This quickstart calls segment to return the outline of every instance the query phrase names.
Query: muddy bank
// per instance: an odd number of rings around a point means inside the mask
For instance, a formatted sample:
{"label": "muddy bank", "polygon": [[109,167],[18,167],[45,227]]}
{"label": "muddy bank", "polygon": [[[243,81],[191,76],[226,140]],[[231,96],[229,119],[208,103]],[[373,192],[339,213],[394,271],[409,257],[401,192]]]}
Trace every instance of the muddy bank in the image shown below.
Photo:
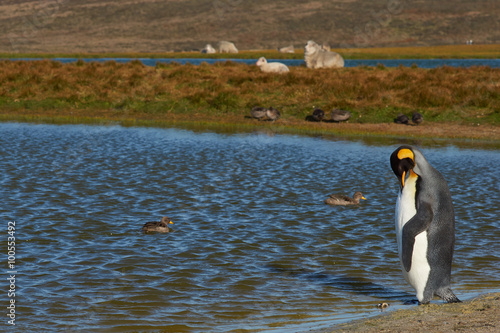
{"label": "muddy bank", "polygon": [[331,332],[453,332],[457,331],[464,332],[500,332],[500,293],[489,293],[461,303],[449,304],[434,304],[417,306],[410,309],[402,309],[375,317],[338,325],[327,329],[317,330],[311,330],[310,332],[322,333]]}
{"label": "muddy bank", "polygon": [[388,123],[365,124],[353,123],[320,123],[308,122],[298,119],[281,119],[275,122],[266,122],[235,115],[229,115],[223,118],[207,115],[198,115],[197,119],[193,119],[188,115],[171,115],[167,117],[156,115],[146,115],[136,114],[132,117],[125,117],[110,110],[69,110],[46,110],[42,112],[30,110],[0,110],[0,121],[9,121],[66,124],[86,124],[163,127],[194,128],[204,128],[208,130],[228,130],[240,132],[250,132],[258,130],[263,130],[278,133],[313,135],[330,135],[346,137],[363,137],[367,136],[422,139],[439,139],[468,140],[480,142],[500,142],[500,127],[488,124],[466,125],[439,123],[425,123],[419,126]]}

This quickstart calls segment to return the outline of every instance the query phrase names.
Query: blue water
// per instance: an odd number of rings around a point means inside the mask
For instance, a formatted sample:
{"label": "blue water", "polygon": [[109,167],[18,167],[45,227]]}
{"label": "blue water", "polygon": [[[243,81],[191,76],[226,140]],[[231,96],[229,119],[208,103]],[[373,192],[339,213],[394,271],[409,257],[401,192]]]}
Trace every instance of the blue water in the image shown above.
{"label": "blue water", "polygon": [[[389,157],[400,141],[379,143],[265,133],[227,134],[170,129],[0,123],[0,186],[2,190],[0,213],[4,236],[0,238],[0,251],[7,253],[7,223],[16,221],[16,280],[17,330],[24,332],[58,331],[95,332],[161,331],[172,332],[225,332],[238,330],[280,332],[303,331],[380,313],[375,304],[388,301],[391,310],[403,307],[403,301],[414,298],[400,271],[394,227],[394,207],[398,189],[397,181],[390,168]],[[456,248],[452,278],[453,291],[462,299],[499,289],[500,208],[498,204],[500,151],[496,150],[466,149],[442,143],[422,145],[422,150],[429,160],[447,179],[456,208]],[[359,189],[368,199],[355,207],[334,207],[323,204],[330,193],[352,194]],[[175,222],[173,233],[144,235],[139,230],[145,222],[159,219],[166,214]],[[6,327],[7,271],[3,265],[4,287],[1,298],[4,322],[0,327]]]}
{"label": "blue water", "polygon": [[[500,59],[380,59],[376,60],[345,60],[345,67],[368,66],[376,66],[380,64],[389,67],[397,67],[401,65],[408,67],[415,65],[422,68],[433,68],[443,66],[461,67],[482,66],[489,66],[493,68],[500,68]],[[189,64],[198,65],[204,62],[209,64],[213,64],[219,62],[224,62],[228,60],[239,63],[245,63],[251,65],[255,64],[257,59],[177,59],[157,59],[141,58],[137,59],[127,58],[107,58],[91,59],[82,59],[87,62],[103,62],[112,60],[121,63],[126,63],[134,60],[138,60],[149,66],[154,66],[158,63],[167,63],[176,62],[182,64],[191,63]],[[269,62],[276,61],[281,62],[289,66],[298,66],[305,65],[304,60],[276,59],[268,59]],[[53,60],[65,63],[75,62],[79,60],[78,58],[53,58]],[[11,60],[43,60],[39,58],[19,58]]]}

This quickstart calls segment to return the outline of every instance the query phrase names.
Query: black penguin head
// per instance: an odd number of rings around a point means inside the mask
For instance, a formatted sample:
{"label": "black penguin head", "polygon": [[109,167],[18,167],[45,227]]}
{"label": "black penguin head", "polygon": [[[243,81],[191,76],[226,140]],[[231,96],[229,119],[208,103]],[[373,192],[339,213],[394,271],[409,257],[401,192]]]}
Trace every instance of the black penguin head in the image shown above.
{"label": "black penguin head", "polygon": [[390,160],[391,166],[393,171],[397,177],[400,183],[401,187],[404,187],[405,178],[407,173],[415,167],[415,155],[413,151],[411,146],[401,146],[391,154]]}

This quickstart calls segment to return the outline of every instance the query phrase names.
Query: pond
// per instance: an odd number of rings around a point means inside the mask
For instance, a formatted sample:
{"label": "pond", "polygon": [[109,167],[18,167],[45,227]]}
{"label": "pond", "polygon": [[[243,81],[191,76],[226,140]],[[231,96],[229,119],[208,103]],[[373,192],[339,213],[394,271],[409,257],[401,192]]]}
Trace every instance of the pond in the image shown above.
{"label": "pond", "polygon": [[[423,68],[434,68],[444,66],[460,67],[483,66],[489,66],[493,68],[500,68],[500,59],[381,59],[359,60],[351,60],[347,59],[345,62],[345,67],[367,66],[376,66],[380,64],[389,67],[406,66],[404,67],[417,66]],[[141,58],[137,59],[129,58],[89,58],[87,59],[80,59],[86,62],[96,62],[115,61],[119,63],[125,63],[137,60],[148,66],[155,66],[159,63],[164,64],[174,62],[182,64],[189,63],[195,65],[199,65],[203,63],[213,64],[219,62],[224,62],[228,60],[239,63],[244,63],[250,65],[255,65],[257,59],[223,59],[169,58],[157,59]],[[304,60],[288,59],[268,59],[269,62],[278,61],[290,66],[298,66],[305,65]],[[59,61],[63,63],[69,63],[78,61],[78,58],[54,58],[51,60]],[[14,60],[41,60],[41,58],[19,58]]]}
{"label": "pond", "polygon": [[[267,133],[223,134],[176,129],[130,128],[114,126],[48,125],[0,123],[0,182],[3,192],[1,209],[5,235],[1,244],[2,253],[7,253],[7,221],[16,222],[16,327],[24,331],[111,331],[225,332],[236,330],[280,332],[305,331],[380,313],[375,304],[388,301],[390,310],[408,306],[402,302],[414,298],[414,292],[404,281],[399,265],[394,227],[394,212],[398,186],[389,164],[389,156],[402,142],[381,143]],[[464,300],[485,292],[499,291],[499,209],[498,201],[500,151],[462,148],[456,145],[423,143],[420,147],[428,159],[447,178],[456,210],[456,245],[452,281],[454,293]],[[367,200],[355,206],[336,207],[323,204],[330,193],[352,194],[362,190]],[[174,232],[166,234],[142,234],[140,230],[144,222],[158,220],[165,214],[172,218]]]}

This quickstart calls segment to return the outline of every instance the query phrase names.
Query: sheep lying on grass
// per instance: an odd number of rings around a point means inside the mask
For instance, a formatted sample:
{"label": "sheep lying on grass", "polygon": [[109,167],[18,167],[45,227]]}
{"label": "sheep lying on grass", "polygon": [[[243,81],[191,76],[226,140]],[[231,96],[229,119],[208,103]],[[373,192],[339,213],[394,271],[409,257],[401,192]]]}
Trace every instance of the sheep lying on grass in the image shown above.
{"label": "sheep lying on grass", "polygon": [[341,55],[335,52],[327,51],[313,41],[308,41],[305,47],[304,56],[305,61],[308,68],[328,68],[333,67],[337,68],[344,67],[344,60]]}
{"label": "sheep lying on grass", "polygon": [[219,52],[222,53],[238,53],[238,49],[235,47],[234,43],[226,41],[222,41],[220,42],[219,43]]}
{"label": "sheep lying on grass", "polygon": [[296,52],[294,50],[294,46],[292,45],[289,46],[280,48],[278,48],[278,52],[283,53],[292,53]]}
{"label": "sheep lying on grass", "polygon": [[212,54],[216,53],[216,50],[210,45],[212,44],[207,44],[204,49],[201,50],[201,53],[208,54]]}
{"label": "sheep lying on grass", "polygon": [[276,62],[268,63],[265,57],[260,57],[256,64],[259,68],[260,68],[262,72],[271,73],[284,73],[289,72],[289,68],[285,65],[282,63]]}

